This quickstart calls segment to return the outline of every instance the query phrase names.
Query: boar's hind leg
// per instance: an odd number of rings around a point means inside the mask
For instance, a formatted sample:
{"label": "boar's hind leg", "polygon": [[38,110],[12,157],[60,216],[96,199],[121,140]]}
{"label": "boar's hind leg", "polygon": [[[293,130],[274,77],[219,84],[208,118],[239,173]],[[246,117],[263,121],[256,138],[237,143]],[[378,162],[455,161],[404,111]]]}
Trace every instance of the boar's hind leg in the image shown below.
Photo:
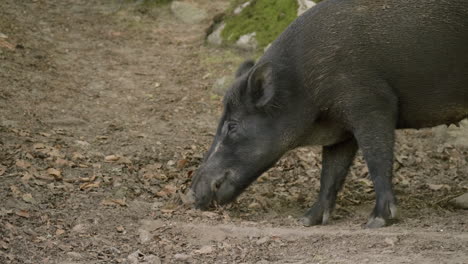
{"label": "boar's hind leg", "polygon": [[358,107],[350,110],[349,121],[356,139],[369,169],[370,176],[373,182],[376,195],[376,203],[373,211],[366,225],[367,228],[377,228],[382,227],[388,224],[388,220],[396,217],[396,200],[393,192],[392,185],[393,153],[397,112],[396,100],[392,95],[388,94],[384,96],[381,95],[375,98],[369,97],[366,99],[374,104],[362,104]]}
{"label": "boar's hind leg", "polygon": [[306,226],[321,224],[326,224],[330,215],[334,208],[337,194],[343,185],[345,178],[348,173],[349,168],[355,156],[357,149],[357,144],[353,137],[352,139],[330,146],[323,147],[322,167],[320,191],[318,199],[312,207],[305,215],[302,219],[303,224]]}

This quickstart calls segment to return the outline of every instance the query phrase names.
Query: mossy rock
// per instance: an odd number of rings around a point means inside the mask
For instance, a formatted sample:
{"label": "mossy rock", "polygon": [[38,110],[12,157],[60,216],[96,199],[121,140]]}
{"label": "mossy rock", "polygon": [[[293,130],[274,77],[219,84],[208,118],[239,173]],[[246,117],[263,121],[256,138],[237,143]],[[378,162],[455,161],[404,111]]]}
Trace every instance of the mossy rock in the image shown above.
{"label": "mossy rock", "polygon": [[226,25],[221,34],[224,41],[229,44],[233,44],[242,36],[256,31],[256,39],[260,48],[266,47],[270,43],[277,38],[280,33],[297,17],[297,13],[298,5],[296,0],[251,0],[251,2],[248,6],[244,8],[240,14],[236,15],[233,14],[233,10],[241,4],[248,1],[234,1],[234,4],[225,20]]}

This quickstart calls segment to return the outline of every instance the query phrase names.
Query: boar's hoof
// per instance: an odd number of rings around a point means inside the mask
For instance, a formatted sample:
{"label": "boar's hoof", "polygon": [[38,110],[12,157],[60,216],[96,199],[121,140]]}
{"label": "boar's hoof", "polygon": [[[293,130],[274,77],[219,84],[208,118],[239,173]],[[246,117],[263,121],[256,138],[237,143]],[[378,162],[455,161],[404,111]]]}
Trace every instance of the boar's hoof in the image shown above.
{"label": "boar's hoof", "polygon": [[327,224],[329,219],[330,214],[330,210],[326,209],[323,209],[322,205],[316,204],[300,219],[303,225],[307,227],[309,226],[322,224],[323,225]]}
{"label": "boar's hoof", "polygon": [[373,229],[374,228],[380,228],[386,226],[386,220],[380,217],[371,217],[368,221],[364,227],[365,228]]}

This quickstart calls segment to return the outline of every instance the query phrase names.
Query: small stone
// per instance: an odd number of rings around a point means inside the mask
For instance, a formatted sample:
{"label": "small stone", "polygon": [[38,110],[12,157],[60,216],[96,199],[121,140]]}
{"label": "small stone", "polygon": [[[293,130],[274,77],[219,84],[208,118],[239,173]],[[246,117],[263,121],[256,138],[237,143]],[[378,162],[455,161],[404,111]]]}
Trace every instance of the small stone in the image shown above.
{"label": "small stone", "polygon": [[450,190],[451,188],[451,187],[445,184],[428,184],[428,188],[434,191],[438,191],[442,189],[445,189]]}
{"label": "small stone", "polygon": [[142,229],[138,229],[139,239],[142,244],[144,244],[148,242],[152,239],[152,236],[150,232],[146,230]]}
{"label": "small stone", "polygon": [[87,228],[87,226],[83,224],[77,224],[79,225],[75,225],[71,230],[72,232],[79,233],[85,233]]}
{"label": "small stone", "polygon": [[385,243],[393,247],[398,240],[397,238],[385,238],[384,241]]}
{"label": "small stone", "polygon": [[265,237],[258,239],[256,242],[257,245],[261,245],[266,243],[271,239],[268,237]]}
{"label": "small stone", "polygon": [[209,245],[205,245],[207,246],[204,246],[200,249],[199,250],[195,250],[194,253],[199,254],[209,254],[213,252],[214,250],[215,249],[211,246]]}
{"label": "small stone", "polygon": [[261,205],[257,202],[253,202],[249,204],[248,207],[248,208],[253,209],[260,209],[261,207]]}
{"label": "small stone", "polygon": [[216,45],[221,45],[223,41],[222,38],[221,34],[225,27],[225,23],[223,23],[216,26],[214,31],[207,37],[207,42]]}
{"label": "small stone", "polygon": [[216,80],[211,89],[211,92],[214,94],[221,96],[223,96],[229,88],[233,82],[234,81],[234,77],[226,75]]}
{"label": "small stone", "polygon": [[122,233],[126,230],[125,229],[123,226],[117,226],[116,228],[117,232]]}
{"label": "small stone", "polygon": [[82,257],[83,256],[79,253],[75,252],[67,252],[66,255],[74,259],[81,259]]}
{"label": "small stone", "polygon": [[145,262],[143,263],[150,264],[161,264],[161,261],[159,257],[154,255],[148,255],[144,257]]}
{"label": "small stone", "polygon": [[316,5],[316,3],[312,1],[308,0],[297,0],[298,4],[298,6],[297,15],[299,16],[301,15],[309,9]]}
{"label": "small stone", "polygon": [[179,254],[175,254],[174,257],[175,260],[185,262],[189,261],[192,257],[190,255],[186,254],[185,254],[177,253]]}
{"label": "small stone", "polygon": [[236,15],[240,14],[242,11],[244,9],[251,4],[251,1],[247,1],[249,2],[246,2],[242,4],[236,8],[234,9],[233,13]]}
{"label": "small stone", "polygon": [[461,209],[468,209],[468,193],[466,193],[462,195],[455,198],[449,201],[455,207]]}
{"label": "small stone", "polygon": [[134,252],[127,257],[128,260],[130,264],[136,264],[140,262],[140,261],[144,256],[144,254],[139,250],[138,250]]}
{"label": "small stone", "polygon": [[256,39],[256,32],[253,32],[245,35],[243,35],[237,40],[236,45],[238,47],[247,50],[254,50],[258,47],[258,43]]}

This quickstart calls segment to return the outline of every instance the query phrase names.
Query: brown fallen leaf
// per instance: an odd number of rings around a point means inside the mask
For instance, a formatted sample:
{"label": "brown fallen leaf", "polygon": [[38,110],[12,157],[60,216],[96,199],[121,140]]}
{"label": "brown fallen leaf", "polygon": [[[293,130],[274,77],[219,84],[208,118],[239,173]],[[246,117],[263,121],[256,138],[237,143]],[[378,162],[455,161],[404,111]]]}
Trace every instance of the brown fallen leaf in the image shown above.
{"label": "brown fallen leaf", "polygon": [[10,185],[10,190],[11,190],[14,197],[17,198],[21,197],[22,195],[22,193],[17,186],[13,185],[11,187]]}
{"label": "brown fallen leaf", "polygon": [[132,163],[130,159],[126,157],[122,156],[119,156],[119,160],[116,162],[119,164],[130,164]]}
{"label": "brown fallen leaf", "polygon": [[92,182],[96,179],[96,175],[94,175],[90,177],[83,177],[79,179],[81,182]]}
{"label": "brown fallen leaf", "polygon": [[10,43],[3,39],[0,39],[0,47],[2,47],[6,48],[10,50],[14,50],[15,49],[15,45]]}
{"label": "brown fallen leaf", "polygon": [[117,155],[109,155],[104,158],[105,162],[115,162],[119,160],[121,158]]}
{"label": "brown fallen leaf", "polygon": [[6,171],[7,169],[8,168],[2,165],[0,165],[0,176],[2,176]]}
{"label": "brown fallen leaf", "polygon": [[30,162],[24,160],[18,159],[17,161],[16,159],[15,165],[20,168],[25,169],[29,168],[30,166],[31,168],[31,163],[28,163]]}
{"label": "brown fallen leaf", "polygon": [[15,212],[15,214],[21,217],[28,218],[30,217],[30,213],[28,211],[24,210],[19,210]]}
{"label": "brown fallen leaf", "polygon": [[2,240],[0,240],[0,248],[5,249],[3,250],[8,250],[9,248],[9,247],[8,243]]}
{"label": "brown fallen leaf", "polygon": [[58,170],[54,168],[51,168],[47,169],[47,174],[53,176],[55,180],[62,180],[63,178],[62,174],[61,176],[61,171]]}
{"label": "brown fallen leaf", "polygon": [[100,182],[94,182],[92,183],[84,183],[80,185],[80,190],[85,190],[93,188],[99,188],[100,186]]}
{"label": "brown fallen leaf", "polygon": [[171,214],[176,210],[170,209],[161,209],[161,212],[165,214]]}
{"label": "brown fallen leaf", "polygon": [[36,203],[36,201],[33,197],[31,193],[26,193],[22,195],[22,198],[25,202],[30,203]]}
{"label": "brown fallen leaf", "polygon": [[187,159],[182,159],[177,162],[177,167],[178,169],[182,169],[187,163],[188,162]]}
{"label": "brown fallen leaf", "polygon": [[39,135],[46,137],[50,137],[52,134],[44,132],[40,132]]}
{"label": "brown fallen leaf", "polygon": [[101,205],[114,206],[118,205],[119,206],[127,206],[125,199],[125,198],[123,199],[106,199],[101,202]]}
{"label": "brown fallen leaf", "polygon": [[43,173],[35,174],[34,175],[35,178],[44,180],[49,181],[54,181],[55,179],[55,177],[45,172],[41,172]]}
{"label": "brown fallen leaf", "polygon": [[84,155],[78,152],[74,152],[72,155],[72,160],[76,161],[83,160],[86,158]]}
{"label": "brown fallen leaf", "polygon": [[61,229],[57,229],[55,233],[57,237],[58,236],[59,236],[65,233],[65,230]]}
{"label": "brown fallen leaf", "polygon": [[204,246],[198,250],[194,250],[194,253],[197,254],[209,254],[213,252],[214,250],[214,248],[213,247],[209,245],[206,245]]}
{"label": "brown fallen leaf", "polygon": [[45,149],[46,147],[46,145],[42,143],[35,143],[37,144],[33,144],[33,148],[37,150],[41,149]]}
{"label": "brown fallen leaf", "polygon": [[176,193],[177,189],[177,187],[173,185],[169,184],[165,186],[164,186],[162,190],[156,193],[156,196],[163,197],[168,196],[168,195]]}
{"label": "brown fallen leaf", "polygon": [[73,165],[73,163],[67,160],[61,158],[57,158],[55,162],[56,165],[60,167],[68,167]]}

